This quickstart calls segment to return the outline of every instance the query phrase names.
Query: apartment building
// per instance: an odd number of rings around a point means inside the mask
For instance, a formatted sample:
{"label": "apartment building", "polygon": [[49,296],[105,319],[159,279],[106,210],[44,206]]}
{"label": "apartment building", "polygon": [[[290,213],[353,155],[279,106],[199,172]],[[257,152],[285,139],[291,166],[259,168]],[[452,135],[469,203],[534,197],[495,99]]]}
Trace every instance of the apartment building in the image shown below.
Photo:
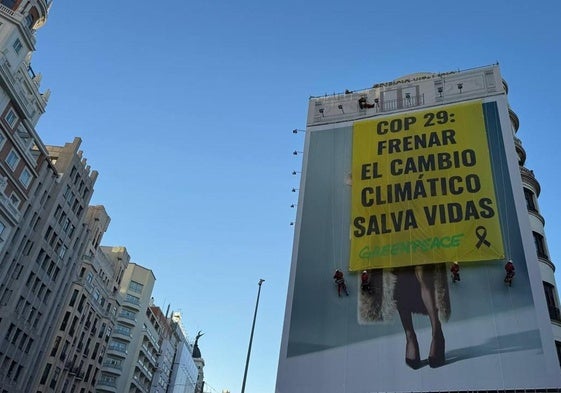
{"label": "apartment building", "polygon": [[153,374],[157,368],[158,344],[153,332],[148,326],[147,310],[151,304],[151,299],[155,278],[151,270],[131,262],[124,271],[119,292],[122,301],[121,306],[117,313],[115,325],[110,337],[104,363],[116,365],[112,370],[103,369],[96,385],[96,392],[149,392]]}
{"label": "apartment building", "polygon": [[[0,378],[0,385],[9,387],[11,392],[28,392],[34,386],[37,375],[36,371],[41,365],[46,355],[45,350],[55,331],[55,325],[63,303],[70,290],[72,280],[75,276],[86,244],[87,228],[84,224],[85,213],[98,174],[87,166],[79,148],[81,141],[77,138],[61,147],[47,146],[48,158],[44,175],[35,180],[32,193],[34,197],[22,203],[24,210],[21,221],[14,228],[14,233],[3,252],[0,285],[2,289],[2,319],[0,323],[0,331],[5,332],[0,343],[0,351],[3,355],[2,366],[3,374]],[[45,382],[56,385],[60,370],[44,370]]]}
{"label": "apartment building", "polygon": [[[102,362],[120,303],[118,292],[119,284],[130,257],[124,247],[100,247],[100,241],[109,224],[110,219],[103,206],[89,206],[86,216],[87,237],[85,249],[81,259],[79,271],[72,281],[71,287],[55,325],[57,329],[54,337],[51,341],[46,359],[40,369],[43,370],[37,391],[68,392],[93,393],[95,382],[102,368],[112,370],[116,365]],[[56,380],[48,378],[48,373],[55,369]]]}

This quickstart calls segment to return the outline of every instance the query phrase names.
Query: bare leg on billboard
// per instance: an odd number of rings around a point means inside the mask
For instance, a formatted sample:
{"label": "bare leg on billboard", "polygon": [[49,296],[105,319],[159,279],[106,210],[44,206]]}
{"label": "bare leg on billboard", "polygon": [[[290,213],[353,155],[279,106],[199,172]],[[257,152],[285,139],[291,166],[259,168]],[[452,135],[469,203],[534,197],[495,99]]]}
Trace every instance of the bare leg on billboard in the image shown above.
{"label": "bare leg on billboard", "polygon": [[433,266],[425,266],[421,265],[415,267],[415,273],[420,285],[421,298],[426,308],[431,325],[432,331],[432,338],[428,360],[431,368],[439,367],[445,364],[445,341],[438,315],[438,309],[436,303],[434,286],[433,273],[430,269]]}

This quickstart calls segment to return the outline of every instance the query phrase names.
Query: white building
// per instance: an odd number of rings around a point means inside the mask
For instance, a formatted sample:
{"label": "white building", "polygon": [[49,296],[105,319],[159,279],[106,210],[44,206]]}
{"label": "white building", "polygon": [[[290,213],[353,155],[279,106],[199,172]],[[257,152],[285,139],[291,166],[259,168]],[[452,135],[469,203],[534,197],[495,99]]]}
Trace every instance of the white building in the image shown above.
{"label": "white building", "polygon": [[[561,326],[553,263],[548,255],[543,222],[537,203],[540,187],[532,172],[524,166],[526,154],[516,134],[519,123],[507,100],[508,88],[497,65],[455,72],[414,74],[358,91],[311,98],[309,104],[290,281],[276,388],[277,393],[321,392],[488,391],[523,389],[535,391],[561,388],[558,353],[561,347]],[[512,286],[505,285],[505,263],[512,258],[517,272]],[[459,261],[462,281],[452,282],[448,273],[453,261]],[[346,292],[341,280],[334,284],[336,268],[345,276]]]}

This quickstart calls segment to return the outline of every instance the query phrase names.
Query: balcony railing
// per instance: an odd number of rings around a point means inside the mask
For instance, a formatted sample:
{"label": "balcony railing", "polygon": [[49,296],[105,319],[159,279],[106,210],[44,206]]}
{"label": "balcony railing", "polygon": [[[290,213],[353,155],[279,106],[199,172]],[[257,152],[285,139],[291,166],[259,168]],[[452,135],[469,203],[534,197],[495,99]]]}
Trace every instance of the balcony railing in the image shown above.
{"label": "balcony railing", "polygon": [[107,362],[107,361],[103,363],[103,366],[105,367],[114,368],[112,369],[122,370],[122,365],[118,364],[114,364],[113,362]]}
{"label": "balcony railing", "polygon": [[126,354],[127,354],[127,350],[125,348],[118,346],[114,345],[110,345],[108,348],[108,350],[110,350],[120,352]]}
{"label": "balcony railing", "polygon": [[116,382],[112,380],[105,380],[101,379],[96,383],[99,385],[103,386],[116,387]]}
{"label": "balcony railing", "polygon": [[132,338],[132,335],[130,330],[124,329],[122,327],[118,326],[114,328],[113,333],[114,334],[116,334],[127,337],[128,338]]}
{"label": "balcony railing", "polygon": [[126,312],[122,312],[118,314],[118,317],[124,318],[136,322],[136,318],[134,314],[124,313]]}
{"label": "balcony railing", "polygon": [[8,14],[8,15],[13,16],[15,15],[15,11],[1,4],[0,5],[0,11],[1,11]]}

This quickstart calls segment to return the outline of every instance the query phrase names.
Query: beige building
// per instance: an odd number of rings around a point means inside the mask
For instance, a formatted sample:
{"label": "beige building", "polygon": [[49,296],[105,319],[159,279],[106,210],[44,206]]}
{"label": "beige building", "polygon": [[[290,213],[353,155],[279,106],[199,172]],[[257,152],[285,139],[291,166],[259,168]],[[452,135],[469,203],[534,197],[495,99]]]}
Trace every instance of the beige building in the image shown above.
{"label": "beige building", "polygon": [[134,263],[129,263],[124,273],[119,291],[122,301],[121,307],[117,312],[117,319],[109,341],[105,357],[102,363],[114,365],[112,369],[104,368],[97,380],[96,392],[148,392],[157,365],[158,341],[154,331],[149,327],[147,312],[151,303],[151,297],[155,279],[152,271]]}

